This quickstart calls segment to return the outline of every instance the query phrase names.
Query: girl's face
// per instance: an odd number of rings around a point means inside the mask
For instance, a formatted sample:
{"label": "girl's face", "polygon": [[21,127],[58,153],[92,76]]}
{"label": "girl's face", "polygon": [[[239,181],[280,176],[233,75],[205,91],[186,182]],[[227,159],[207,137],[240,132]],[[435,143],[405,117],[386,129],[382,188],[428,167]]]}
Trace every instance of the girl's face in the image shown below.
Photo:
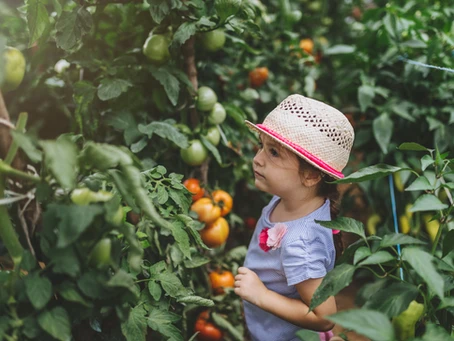
{"label": "girl's face", "polygon": [[261,134],[259,138],[260,144],[260,148],[253,160],[253,167],[255,178],[255,184],[258,189],[283,198],[293,196],[293,194],[301,193],[301,188],[304,187],[302,183],[298,157],[294,154],[266,135]]}

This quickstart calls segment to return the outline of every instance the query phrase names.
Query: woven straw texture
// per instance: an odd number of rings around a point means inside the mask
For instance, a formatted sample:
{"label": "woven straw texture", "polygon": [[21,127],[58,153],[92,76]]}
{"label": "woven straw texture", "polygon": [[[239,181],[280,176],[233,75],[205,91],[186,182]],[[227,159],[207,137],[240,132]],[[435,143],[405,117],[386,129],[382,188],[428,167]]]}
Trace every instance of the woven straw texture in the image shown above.
{"label": "woven straw texture", "polygon": [[322,102],[296,94],[286,98],[272,111],[266,117],[262,125],[264,129],[248,121],[245,122],[250,128],[266,134],[307,161],[315,167],[336,178],[342,178],[341,172],[348,162],[354,138],[354,131],[348,119],[338,110]]}

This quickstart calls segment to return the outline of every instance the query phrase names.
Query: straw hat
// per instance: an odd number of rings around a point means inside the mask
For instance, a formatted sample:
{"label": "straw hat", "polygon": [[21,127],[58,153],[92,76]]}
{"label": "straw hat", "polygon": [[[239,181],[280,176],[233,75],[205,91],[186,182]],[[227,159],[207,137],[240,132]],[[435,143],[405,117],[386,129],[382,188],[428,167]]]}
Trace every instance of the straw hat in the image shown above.
{"label": "straw hat", "polygon": [[267,135],[302,158],[310,164],[325,173],[337,179],[343,178],[342,169],[347,165],[354,138],[354,131],[346,116],[336,109],[322,102],[296,94],[287,97],[272,111],[268,114],[263,123],[256,125],[246,120],[246,125],[252,129]]}

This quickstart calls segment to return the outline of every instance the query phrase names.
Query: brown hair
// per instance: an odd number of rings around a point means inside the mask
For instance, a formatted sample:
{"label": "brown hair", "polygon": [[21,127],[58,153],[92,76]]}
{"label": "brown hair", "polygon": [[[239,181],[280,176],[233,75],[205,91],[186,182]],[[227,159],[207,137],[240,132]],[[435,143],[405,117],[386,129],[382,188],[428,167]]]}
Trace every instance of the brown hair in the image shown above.
{"label": "brown hair", "polygon": [[[335,179],[326,174],[321,172],[301,158],[299,158],[300,166],[300,170],[304,170],[310,168],[321,173],[322,178],[319,184],[317,194],[318,195],[325,198],[330,200],[330,209],[331,219],[335,219],[338,215],[340,211],[338,205],[339,205],[340,195],[337,184],[329,183],[335,180]],[[338,234],[333,234],[333,239],[336,252],[336,260],[343,252],[342,233],[340,230]]]}

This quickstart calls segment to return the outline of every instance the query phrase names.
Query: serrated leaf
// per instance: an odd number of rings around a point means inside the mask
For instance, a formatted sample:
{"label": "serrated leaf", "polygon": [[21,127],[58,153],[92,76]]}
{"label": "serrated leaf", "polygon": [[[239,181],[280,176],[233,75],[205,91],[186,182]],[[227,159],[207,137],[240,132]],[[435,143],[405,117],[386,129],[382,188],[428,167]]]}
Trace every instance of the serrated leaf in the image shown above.
{"label": "serrated leaf", "polygon": [[395,233],[393,234],[386,234],[383,238],[380,243],[380,248],[384,248],[396,245],[415,244],[426,244],[425,242],[416,238],[407,235],[405,234]]}
{"label": "serrated leaf", "polygon": [[74,188],[78,169],[78,149],[72,141],[66,138],[60,138],[54,141],[49,140],[39,142],[44,151],[44,159],[46,166],[63,188],[70,189]]}
{"label": "serrated leaf", "polygon": [[166,293],[170,296],[173,297],[177,297],[180,290],[180,289],[184,288],[179,278],[174,274],[167,271],[157,275],[157,279],[160,281],[161,285]]}
{"label": "serrated leaf", "polygon": [[214,157],[220,166],[221,164],[222,166],[222,160],[218,150],[212,143],[207,140],[204,136],[200,135],[200,140],[205,147],[209,150]]}
{"label": "serrated leaf", "polygon": [[346,54],[350,54],[355,52],[356,48],[355,46],[349,45],[337,44],[339,45],[335,45],[328,48],[324,51],[324,55],[331,55]]}
{"label": "serrated leaf", "polygon": [[445,209],[449,206],[448,205],[441,202],[435,195],[431,194],[424,194],[419,197],[418,197],[413,205],[410,209],[409,211],[412,212],[441,210]]}
{"label": "serrated leaf", "polygon": [[176,222],[174,223],[174,227],[172,230],[172,234],[176,241],[179,248],[183,254],[186,258],[191,259],[190,247],[190,243],[188,234],[187,233],[181,225],[184,225],[180,222]]}
{"label": "serrated leaf", "polygon": [[334,268],[334,269],[327,273],[319,287],[316,290],[313,296],[311,301],[310,308],[312,310],[319,305],[325,301],[331,296],[335,296],[339,291],[346,287],[352,282],[354,273],[356,269],[355,265],[347,264],[340,264]]}
{"label": "serrated leaf", "polygon": [[71,326],[68,314],[64,308],[58,306],[50,310],[46,310],[38,315],[38,322],[41,328],[57,340],[66,341],[71,339]]}
{"label": "serrated leaf", "polygon": [[404,168],[383,164],[375,165],[363,168],[356,172],[351,174],[345,178],[335,181],[335,183],[356,183],[366,181],[373,180],[384,177],[395,172],[403,170],[409,170],[408,168]]}
{"label": "serrated leaf", "polygon": [[130,82],[122,79],[114,79],[104,78],[101,82],[98,88],[97,92],[99,100],[105,101],[113,99],[119,97],[123,93],[127,91],[132,85]]}
{"label": "serrated leaf", "polygon": [[157,199],[159,204],[162,205],[166,203],[168,201],[169,197],[167,190],[166,190],[165,186],[159,185],[158,184],[157,191]]}
{"label": "serrated leaf", "polygon": [[216,14],[219,16],[221,23],[225,23],[226,19],[236,14],[237,14],[240,9],[242,4],[242,0],[216,0],[215,3]]}
{"label": "serrated leaf", "polygon": [[430,254],[420,249],[411,247],[406,247],[402,252],[402,260],[406,261],[412,266],[415,271],[440,298],[444,298],[444,281],[441,275],[437,272],[433,263],[433,256]]}
{"label": "serrated leaf", "polygon": [[378,291],[367,300],[363,307],[367,309],[377,310],[391,318],[398,315],[406,309],[412,300],[416,299],[418,292],[418,288],[411,284],[404,282],[394,283],[389,286]]}
{"label": "serrated leaf", "polygon": [[150,123],[151,124],[145,125],[139,124],[139,131],[144,134],[148,135],[149,139],[154,134],[155,134],[161,137],[169,140],[175,143],[178,147],[183,148],[188,148],[189,144],[187,137],[171,124],[164,122],[159,122],[155,121]]}
{"label": "serrated leaf", "polygon": [[[192,199],[184,194],[184,191],[178,190],[174,190],[170,188],[169,190],[169,194],[172,199],[179,207],[183,212],[188,212],[190,206],[192,202]],[[174,184],[177,185],[177,184],[178,183]],[[184,188],[179,188],[182,189]]]}
{"label": "serrated leaf", "polygon": [[184,22],[184,23],[180,25],[173,35],[173,39],[172,44],[174,44],[178,47],[185,43],[190,37],[194,35],[197,31],[196,23],[192,22]]}
{"label": "serrated leaf", "polygon": [[147,321],[146,315],[147,313],[143,306],[144,305],[139,305],[131,309],[127,320],[121,323],[121,330],[127,341],[145,341],[147,332],[147,325],[146,321]]}
{"label": "serrated leaf", "polygon": [[429,180],[424,176],[420,176],[414,180],[409,186],[405,188],[405,191],[424,191],[433,190],[434,188],[429,182]]}
{"label": "serrated leaf", "polygon": [[50,24],[49,15],[45,6],[41,1],[37,0],[28,0],[27,5],[27,20],[29,32],[30,33],[29,40],[29,47],[40,38],[43,33]]}
{"label": "serrated leaf", "polygon": [[387,316],[377,311],[365,309],[351,309],[353,310],[342,311],[333,315],[327,316],[326,318],[338,324],[344,328],[352,330],[373,340],[388,341],[394,341],[395,339],[394,330]]}
{"label": "serrated leaf", "polygon": [[375,138],[383,153],[386,154],[388,153],[388,147],[392,137],[394,124],[388,114],[384,113],[378,117],[373,120],[373,133]]}
{"label": "serrated leaf", "polygon": [[163,67],[159,68],[151,67],[150,70],[153,77],[163,86],[166,93],[169,99],[173,106],[177,106],[179,94],[180,88],[180,84],[177,78],[172,74],[171,70],[167,67]]}
{"label": "serrated leaf", "polygon": [[149,280],[151,281],[148,281],[148,289],[151,295],[155,301],[159,301],[161,297],[162,293],[162,289],[160,285],[160,284],[153,280]]}
{"label": "serrated leaf", "polygon": [[163,19],[170,13],[172,9],[178,8],[181,4],[181,1],[177,0],[147,0],[147,1],[150,5],[150,13],[152,17],[153,20],[158,24],[160,24]]}
{"label": "serrated leaf", "polygon": [[390,261],[395,260],[395,256],[391,255],[389,252],[385,251],[379,251],[372,254],[364,260],[357,265],[361,266],[368,265],[385,263]]}
{"label": "serrated leaf", "polygon": [[194,304],[199,306],[212,307],[214,306],[214,302],[212,300],[201,297],[192,295],[192,296],[179,297],[176,302],[190,304]]}
{"label": "serrated leaf", "polygon": [[364,227],[364,224],[361,222],[352,218],[344,217],[340,217],[330,221],[325,221],[315,220],[315,222],[325,227],[335,230],[339,230],[355,234],[359,236],[363,239],[366,239]]}
{"label": "serrated leaf", "polygon": [[153,307],[150,311],[147,321],[148,326],[152,329],[157,331],[173,340],[179,340],[183,341],[181,333],[171,322],[176,322],[181,319],[177,314],[172,313],[168,311]]}
{"label": "serrated leaf", "polygon": [[25,278],[25,291],[30,301],[35,309],[40,310],[48,303],[52,296],[52,284],[47,277],[41,277],[38,272],[34,272]]}
{"label": "serrated leaf", "polygon": [[56,24],[56,38],[57,46],[67,51],[75,47],[81,40],[84,35],[90,32],[93,25],[92,17],[89,11],[84,7],[77,6],[70,12],[65,11],[61,15]]}

